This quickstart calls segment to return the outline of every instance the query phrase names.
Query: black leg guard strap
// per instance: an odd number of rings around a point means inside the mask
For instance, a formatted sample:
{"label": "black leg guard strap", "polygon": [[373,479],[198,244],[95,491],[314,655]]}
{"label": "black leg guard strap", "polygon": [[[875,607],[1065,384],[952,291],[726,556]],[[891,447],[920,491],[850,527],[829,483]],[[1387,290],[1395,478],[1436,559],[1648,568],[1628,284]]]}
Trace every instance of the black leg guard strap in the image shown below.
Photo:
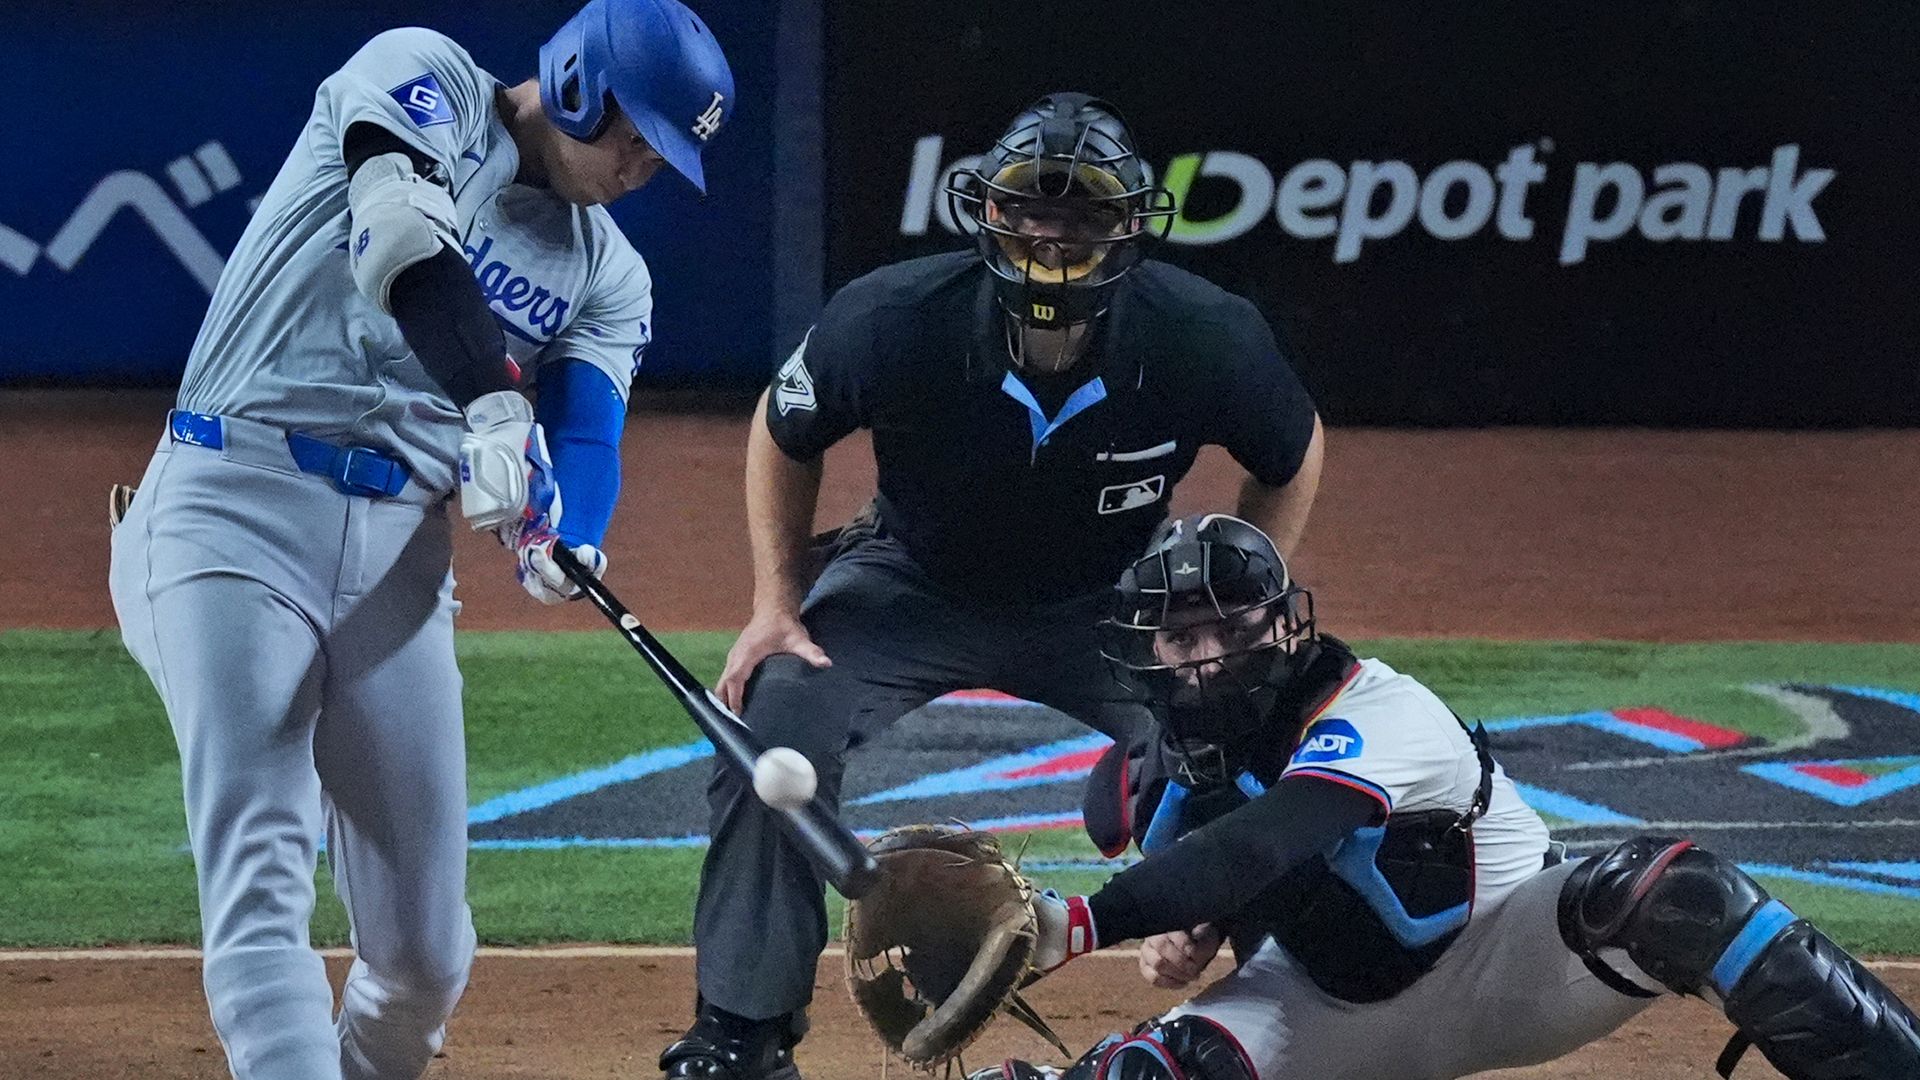
{"label": "black leg guard strap", "polygon": [[1748,1041],[1789,1080],[1877,1080],[1920,1076],[1920,1020],[1890,989],[1829,938],[1775,902],[1756,915],[1715,967],[1712,975],[1728,1017],[1740,1028],[1740,1037],[1720,1059],[1721,1075],[1728,1077]]}

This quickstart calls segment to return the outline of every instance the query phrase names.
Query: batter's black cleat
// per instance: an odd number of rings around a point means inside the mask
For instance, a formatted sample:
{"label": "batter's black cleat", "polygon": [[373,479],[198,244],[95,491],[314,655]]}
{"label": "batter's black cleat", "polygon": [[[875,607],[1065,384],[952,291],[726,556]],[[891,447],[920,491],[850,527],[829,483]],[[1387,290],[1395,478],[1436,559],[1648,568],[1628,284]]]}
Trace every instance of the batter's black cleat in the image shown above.
{"label": "batter's black cleat", "polygon": [[666,1080],[803,1080],[792,1060],[792,1049],[806,1029],[804,1021],[788,1015],[764,1020],[751,1020],[703,1003],[688,1033],[663,1051],[659,1064]]}

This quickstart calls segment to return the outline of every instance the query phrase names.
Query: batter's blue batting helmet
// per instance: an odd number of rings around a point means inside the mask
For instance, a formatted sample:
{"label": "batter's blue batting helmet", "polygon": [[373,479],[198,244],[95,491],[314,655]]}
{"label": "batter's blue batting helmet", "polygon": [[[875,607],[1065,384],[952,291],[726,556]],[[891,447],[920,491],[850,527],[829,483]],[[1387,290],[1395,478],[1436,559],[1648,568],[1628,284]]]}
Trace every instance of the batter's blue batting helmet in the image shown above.
{"label": "batter's blue batting helmet", "polygon": [[705,193],[701,151],[733,109],[734,79],[719,44],[700,17],[677,0],[591,0],[542,47],[540,55],[540,91],[545,112],[556,128],[583,142],[598,137],[609,120],[609,98],[630,118],[639,134],[677,171]]}

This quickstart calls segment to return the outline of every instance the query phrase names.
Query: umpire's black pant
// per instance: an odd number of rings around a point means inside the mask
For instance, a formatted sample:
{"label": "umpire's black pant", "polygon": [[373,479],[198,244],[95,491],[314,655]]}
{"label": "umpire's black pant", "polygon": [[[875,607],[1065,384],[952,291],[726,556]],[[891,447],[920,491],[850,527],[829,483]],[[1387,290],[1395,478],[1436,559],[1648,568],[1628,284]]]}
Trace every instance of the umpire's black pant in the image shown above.
{"label": "umpire's black pant", "polygon": [[[872,738],[903,715],[952,689],[991,688],[1051,706],[1117,739],[1147,722],[1146,706],[1113,676],[1098,651],[1095,624],[1105,612],[1106,592],[1040,607],[987,608],[967,603],[933,583],[896,540],[883,537],[857,540],[829,563],[807,598],[802,620],[834,665],[818,671],[790,653],[768,657],[748,683],[743,720],[766,744],[795,747],[816,765],[821,796],[837,807],[847,752]],[[699,989],[709,1004],[749,1018],[766,1018],[800,1010],[810,1001],[818,957],[828,937],[824,884],[802,850],[788,840],[776,816],[753,796],[749,782],[722,766],[710,786],[712,842],[703,867],[694,928]]]}

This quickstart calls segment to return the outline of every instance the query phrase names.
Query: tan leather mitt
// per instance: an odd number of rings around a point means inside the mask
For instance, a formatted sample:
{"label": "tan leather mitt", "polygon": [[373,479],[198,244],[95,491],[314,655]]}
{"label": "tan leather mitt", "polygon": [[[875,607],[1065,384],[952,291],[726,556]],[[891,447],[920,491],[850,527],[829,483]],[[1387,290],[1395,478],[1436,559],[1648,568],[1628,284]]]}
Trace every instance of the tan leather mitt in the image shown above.
{"label": "tan leather mitt", "polygon": [[889,1048],[914,1066],[930,1070],[956,1057],[1004,1008],[1067,1053],[1056,1034],[1016,993],[1029,979],[1036,929],[1031,886],[1003,853],[996,836],[960,827],[917,825],[891,829],[868,845],[881,869],[880,882],[862,898],[848,901],[845,921],[847,980],[855,1004]]}

